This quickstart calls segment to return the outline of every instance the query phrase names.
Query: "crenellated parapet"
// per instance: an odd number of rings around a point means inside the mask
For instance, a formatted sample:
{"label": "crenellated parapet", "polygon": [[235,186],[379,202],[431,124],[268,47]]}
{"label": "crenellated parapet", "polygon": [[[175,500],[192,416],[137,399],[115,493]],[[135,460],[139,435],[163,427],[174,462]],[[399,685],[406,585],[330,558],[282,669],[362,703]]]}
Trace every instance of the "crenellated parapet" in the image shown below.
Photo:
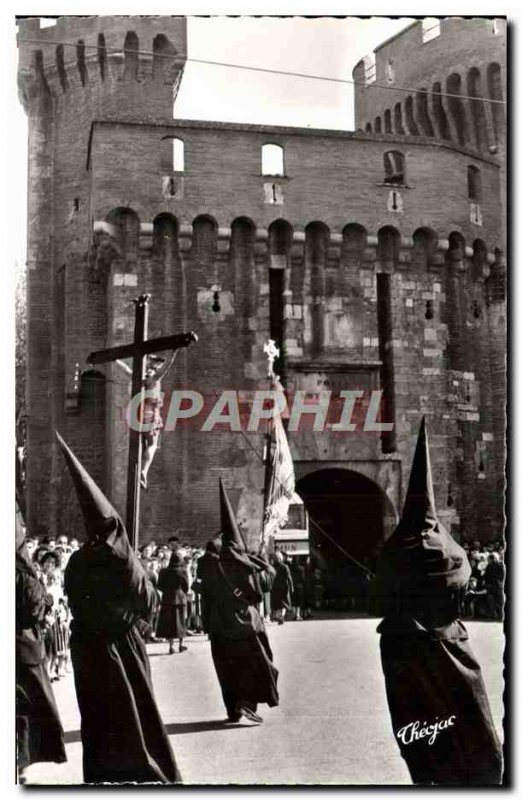
{"label": "crenellated parapet", "polygon": [[472,19],[450,18],[438,19],[432,18],[418,21],[385,42],[357,64],[353,71],[355,86],[355,127],[368,133],[433,137],[486,154],[504,153],[505,145],[506,110],[502,102],[506,100],[506,19]]}
{"label": "crenellated parapet", "polygon": [[59,17],[54,26],[40,29],[39,19],[24,19],[19,21],[18,45],[19,51],[19,82],[22,101],[28,112],[35,97],[47,86],[56,103],[65,102],[73,112],[73,103],[85,102],[87,98],[93,106],[93,111],[123,115],[127,106],[133,107],[133,113],[150,117],[171,116],[173,104],[182,75],[187,53],[186,19],[180,17],[130,16],[94,16],[90,17]]}

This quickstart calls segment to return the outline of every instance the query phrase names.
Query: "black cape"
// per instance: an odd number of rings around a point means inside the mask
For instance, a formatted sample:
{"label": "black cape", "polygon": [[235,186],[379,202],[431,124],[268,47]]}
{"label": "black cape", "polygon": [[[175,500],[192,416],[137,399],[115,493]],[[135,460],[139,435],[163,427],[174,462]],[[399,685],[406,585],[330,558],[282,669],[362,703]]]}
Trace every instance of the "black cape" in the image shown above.
{"label": "black cape", "polygon": [[255,575],[262,570],[252,562],[248,567],[246,553],[233,554],[230,547],[223,547],[220,556],[208,561],[203,575],[201,588],[206,611],[206,621],[211,642],[212,656],[228,716],[232,716],[238,704],[246,700],[251,704],[265,703],[272,707],[279,704],[277,685],[278,672],[273,663],[273,657],[263,623],[256,606],[262,599],[259,576]]}
{"label": "black cape", "polygon": [[377,571],[377,597],[385,617],[377,629],[381,634],[381,658],[393,731],[414,783],[454,786],[499,785],[502,775],[502,752],[495,730],[480,668],[469,646],[466,629],[458,619],[471,569],[465,552],[440,522],[436,511],[425,419],[421,425],[413,461],[406,499],[400,522],[383,548]]}
{"label": "black cape", "polygon": [[33,569],[24,545],[16,552],[16,711],[17,759],[19,770],[23,770],[30,764],[40,762],[52,762],[61,763],[67,760],[64,745],[64,735],[50,682],[45,665],[45,651],[39,628],[48,608],[47,596]]}
{"label": "black cape", "polygon": [[119,783],[136,783],[159,782],[166,784],[182,782],[169,741],[154,698],[149,664],[145,646],[140,631],[154,608],[155,592],[130,547],[126,559],[119,557],[105,542],[86,544],[70,558],[65,574],[65,587],[73,617],[71,641],[71,652],[78,703],[81,715],[84,779],[86,783],[114,782]]}
{"label": "black cape", "polygon": [[[378,628],[381,635],[381,656],[392,727],[402,755],[408,767],[413,783],[421,785],[476,786],[500,784],[502,773],[502,751],[495,729],[480,668],[467,641],[468,636],[464,625],[459,621],[437,628],[426,629],[411,616],[388,616]],[[420,739],[423,729],[447,721],[447,726],[439,730],[433,738],[433,727]]]}

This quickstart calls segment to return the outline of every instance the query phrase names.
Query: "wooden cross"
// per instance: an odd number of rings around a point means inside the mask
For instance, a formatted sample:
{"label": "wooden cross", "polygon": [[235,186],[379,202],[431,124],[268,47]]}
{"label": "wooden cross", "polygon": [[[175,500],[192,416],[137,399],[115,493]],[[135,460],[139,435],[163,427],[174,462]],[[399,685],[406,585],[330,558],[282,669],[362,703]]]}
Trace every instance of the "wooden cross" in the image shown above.
{"label": "wooden cross", "polygon": [[[133,359],[131,398],[140,395],[139,408],[143,408],[144,399],[144,384],[147,355],[164,350],[175,350],[185,347],[198,340],[196,333],[190,332],[147,340],[149,301],[151,295],[145,294],[136,298],[134,339],[133,343],[94,352],[88,356],[87,362],[94,365],[129,358]],[[140,430],[130,425],[129,432],[129,445],[127,495],[126,524],[133,548],[138,549],[140,506],[140,478],[142,454],[142,438]]]}

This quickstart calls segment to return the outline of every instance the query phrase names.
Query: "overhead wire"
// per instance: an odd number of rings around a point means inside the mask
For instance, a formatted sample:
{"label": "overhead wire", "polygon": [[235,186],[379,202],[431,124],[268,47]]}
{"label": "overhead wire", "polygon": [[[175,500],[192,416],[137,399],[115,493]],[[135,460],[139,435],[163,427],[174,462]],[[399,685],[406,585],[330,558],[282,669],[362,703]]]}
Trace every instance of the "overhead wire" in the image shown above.
{"label": "overhead wire", "polygon": [[[262,73],[316,80],[327,82],[382,89],[387,91],[411,94],[417,94],[420,90],[416,88],[380,84],[374,81],[368,82],[330,76],[326,76],[240,64],[188,57],[181,57],[174,55],[139,49],[106,48],[102,45],[91,45],[80,42],[73,42],[49,40],[41,40],[29,38],[19,38],[19,44],[28,43],[43,45],[48,44],[75,47],[81,46],[82,48],[95,50],[106,55],[114,55],[125,56],[125,54],[146,55],[155,58],[170,60],[182,65],[186,63],[194,63]],[[428,90],[422,89],[422,95],[428,95],[504,105],[506,105],[506,101],[493,98],[487,98],[448,92]],[[71,61],[63,66],[68,67],[75,64]]]}

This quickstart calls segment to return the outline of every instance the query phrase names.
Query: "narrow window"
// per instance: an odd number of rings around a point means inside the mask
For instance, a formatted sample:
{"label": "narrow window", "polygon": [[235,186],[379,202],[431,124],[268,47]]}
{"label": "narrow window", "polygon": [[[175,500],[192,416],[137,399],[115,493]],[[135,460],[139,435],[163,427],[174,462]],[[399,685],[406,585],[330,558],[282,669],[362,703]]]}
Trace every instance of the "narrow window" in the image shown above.
{"label": "narrow window", "polygon": [[372,84],[376,79],[376,65],[375,54],[373,53],[368,56],[365,56],[363,60],[364,68],[364,81],[365,85]]}
{"label": "narrow window", "polygon": [[391,116],[391,112],[388,108],[384,113],[384,125],[385,133],[387,134],[391,134],[392,132]]}
{"label": "narrow window", "polygon": [[65,67],[64,54],[64,50],[63,45],[59,44],[56,48],[56,62],[57,70],[61,86],[63,91],[67,91],[67,79]]}
{"label": "narrow window", "polygon": [[102,81],[105,79],[107,55],[106,48],[105,38],[103,33],[98,34],[98,64],[100,75]]}
{"label": "narrow window", "polygon": [[375,117],[375,133],[380,134],[382,133],[382,121],[380,116]]}
{"label": "narrow window", "polygon": [[441,29],[440,20],[433,18],[428,17],[422,20],[422,42],[426,43],[438,37],[441,33]]}
{"label": "narrow window", "polygon": [[469,200],[474,202],[479,203],[481,199],[481,191],[480,170],[472,165],[467,168],[468,192],[468,196]]}
{"label": "narrow window", "polygon": [[178,172],[184,172],[184,141],[178,138],[172,138],[172,165],[173,171]]}
{"label": "narrow window", "polygon": [[83,40],[79,40],[76,46],[76,50],[77,66],[82,86],[85,86],[86,81],[87,77],[87,70],[85,60],[85,45]]}
{"label": "narrow window", "polygon": [[404,185],[405,181],[405,156],[399,151],[388,151],[384,153],[384,168],[385,172],[384,179],[384,184],[397,185]]}
{"label": "narrow window", "polygon": [[389,59],[386,65],[386,79],[388,84],[393,84],[395,77],[395,72],[392,59]]}
{"label": "narrow window", "polygon": [[265,175],[284,176],[284,150],[281,146],[273,144],[266,144],[262,146],[262,174]]}
{"label": "narrow window", "polygon": [[372,124],[369,122],[368,122],[365,127],[365,132],[372,134]]}

